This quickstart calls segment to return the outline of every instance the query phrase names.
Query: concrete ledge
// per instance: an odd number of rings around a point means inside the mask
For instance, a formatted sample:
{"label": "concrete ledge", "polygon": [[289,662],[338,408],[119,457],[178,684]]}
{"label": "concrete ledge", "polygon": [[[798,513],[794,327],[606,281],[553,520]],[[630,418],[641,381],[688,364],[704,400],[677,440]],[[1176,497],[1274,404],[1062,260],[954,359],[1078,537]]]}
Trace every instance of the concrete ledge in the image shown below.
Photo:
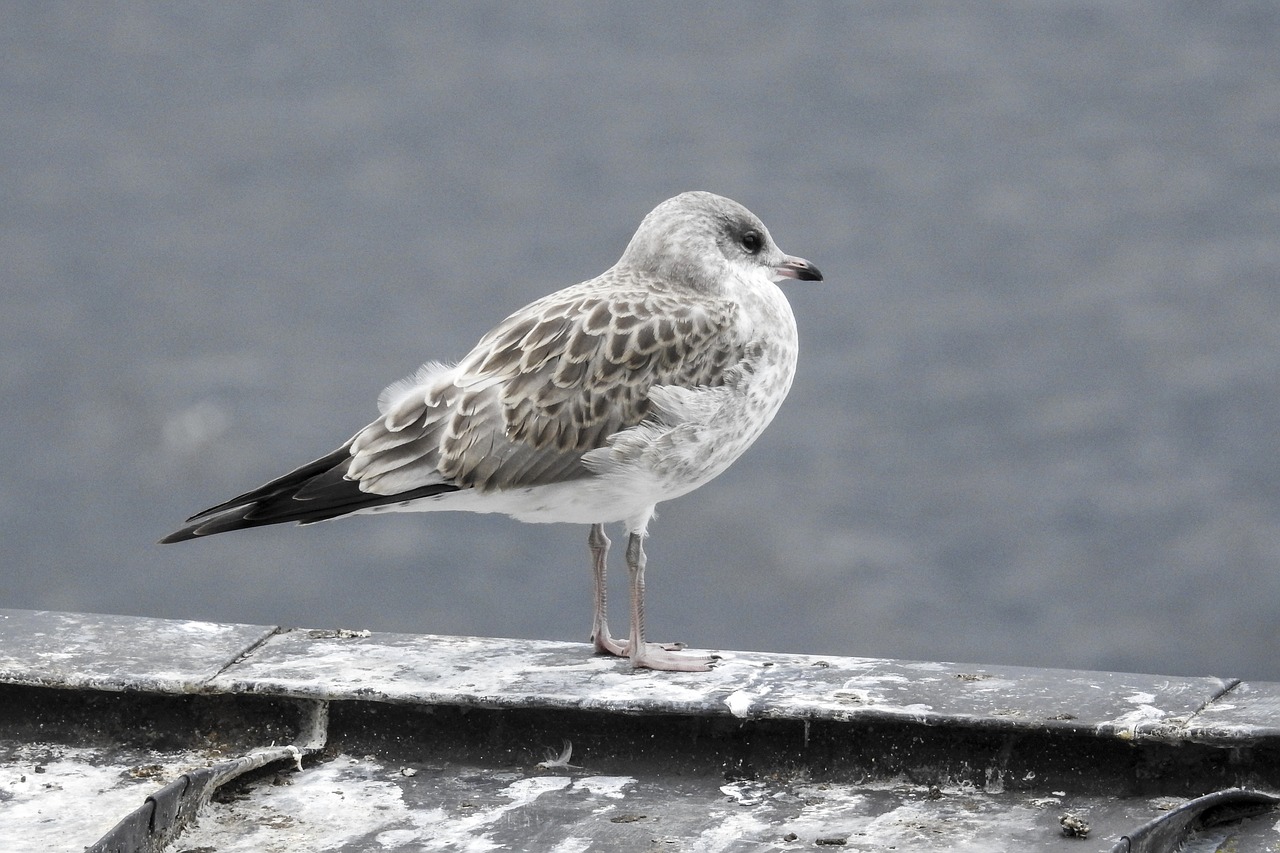
{"label": "concrete ledge", "polygon": [[90,614],[0,609],[0,683],[112,691],[133,690],[164,693],[200,692],[220,671],[278,630],[270,627]]}
{"label": "concrete ledge", "polygon": [[[592,655],[586,644],[211,624],[112,616],[0,610],[0,829],[12,850],[82,850],[116,828],[96,849],[122,851],[115,838],[136,838],[172,791],[189,789],[200,768],[247,767],[242,755],[306,754],[305,770],[270,768],[270,786],[245,773],[245,794],[220,798],[211,790],[172,812],[185,816],[204,806],[198,829],[173,824],[164,831],[184,848],[415,851],[475,845],[537,850],[786,850],[840,846],[857,850],[1081,850],[1062,827],[1092,824],[1095,839],[1160,838],[1165,831],[1137,828],[1183,806],[1180,832],[1201,831],[1188,799],[1232,788],[1280,789],[1280,685],[1214,677],[1195,678],[729,651],[709,674],[633,671],[625,661]],[[1273,816],[1226,828],[1234,844],[1280,844]],[[1249,793],[1258,815],[1275,799]],[[158,833],[136,849],[161,849]]]}
{"label": "concrete ledge", "polygon": [[558,642],[286,628],[79,614],[0,610],[0,683],[23,685],[179,694],[229,693],[325,700],[351,700],[475,707],[591,710],[618,714],[728,716],[744,719],[897,720],[928,726],[952,725],[1011,731],[1049,729],[1100,737],[1237,746],[1280,737],[1280,683],[1247,683],[1224,677],[1185,677],[844,657],[718,651],[722,661],[710,673],[660,673],[632,670],[625,661],[593,655],[588,644]]}

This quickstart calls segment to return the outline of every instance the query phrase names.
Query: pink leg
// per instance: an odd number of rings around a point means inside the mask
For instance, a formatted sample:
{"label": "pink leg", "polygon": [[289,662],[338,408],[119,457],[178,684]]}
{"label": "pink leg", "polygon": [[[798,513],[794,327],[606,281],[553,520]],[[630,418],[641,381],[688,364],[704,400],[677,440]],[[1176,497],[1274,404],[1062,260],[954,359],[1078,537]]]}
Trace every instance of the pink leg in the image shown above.
{"label": "pink leg", "polygon": [[633,531],[629,536],[626,554],[630,583],[631,614],[628,650],[633,667],[669,671],[708,671],[713,658],[709,655],[688,654],[678,651],[680,646],[649,644],[645,643],[644,595],[645,591],[644,572],[646,560],[643,548],[643,534]]}
{"label": "pink leg", "polygon": [[594,609],[591,639],[597,652],[625,657],[628,653],[626,641],[620,642],[611,637],[607,624],[607,557],[610,541],[605,533],[603,524],[593,524],[590,529],[588,542],[593,564],[594,592]]}

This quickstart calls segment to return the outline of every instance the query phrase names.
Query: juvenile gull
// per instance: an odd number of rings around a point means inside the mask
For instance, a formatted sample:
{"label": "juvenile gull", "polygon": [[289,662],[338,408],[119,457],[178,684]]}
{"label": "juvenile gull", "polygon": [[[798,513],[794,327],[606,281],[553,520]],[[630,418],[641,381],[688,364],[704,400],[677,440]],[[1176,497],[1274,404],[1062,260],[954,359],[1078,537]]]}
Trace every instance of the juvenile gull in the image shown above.
{"label": "juvenile gull", "polygon": [[[629,657],[633,667],[682,671],[705,671],[712,657],[645,641],[643,540],[657,503],[689,493],[721,473],[752,444],[775,415],[792,384],[798,351],[795,318],[776,282],[786,278],[819,282],[823,276],[808,261],[783,254],[759,219],[739,203],[707,192],[688,192],[659,204],[642,222],[617,264],[597,278],[560,290],[521,309],[495,327],[455,366],[432,362],[381,392],[378,418],[333,452],[262,486],[190,517],[189,525],[161,540],[167,543],[243,528],[294,521],[305,524],[348,515],[387,511],[460,511],[504,513],[522,521],[586,523],[595,586],[592,641],[598,652]],[[604,523],[625,524],[631,602],[629,640],[612,638],[606,625],[606,564],[609,545]]]}

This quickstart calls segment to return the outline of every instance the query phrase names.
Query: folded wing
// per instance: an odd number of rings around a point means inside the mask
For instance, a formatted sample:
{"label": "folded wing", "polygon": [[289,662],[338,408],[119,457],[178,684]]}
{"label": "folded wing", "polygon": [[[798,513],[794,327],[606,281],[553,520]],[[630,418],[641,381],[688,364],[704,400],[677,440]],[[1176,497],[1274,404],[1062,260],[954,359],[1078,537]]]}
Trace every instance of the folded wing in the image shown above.
{"label": "folded wing", "polygon": [[488,491],[533,487],[596,475],[598,468],[583,463],[585,454],[607,445],[613,436],[650,418],[654,387],[720,387],[730,378],[745,349],[722,332],[735,320],[735,304],[724,300],[693,301],[641,285],[620,295],[615,282],[606,289],[597,280],[550,295],[513,314],[487,334],[456,367],[428,363],[413,376],[389,386],[379,399],[380,417],[335,451],[267,484],[193,516],[188,526],[161,541],[170,542],[246,527],[296,521],[304,524],[396,503],[416,501],[464,489]]}

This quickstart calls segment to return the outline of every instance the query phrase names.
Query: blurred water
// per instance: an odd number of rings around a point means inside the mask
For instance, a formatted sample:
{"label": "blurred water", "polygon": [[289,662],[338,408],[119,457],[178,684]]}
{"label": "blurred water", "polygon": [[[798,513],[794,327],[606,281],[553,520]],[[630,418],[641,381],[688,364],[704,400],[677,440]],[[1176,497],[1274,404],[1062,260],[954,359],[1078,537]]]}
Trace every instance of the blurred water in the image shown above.
{"label": "blurred water", "polygon": [[650,547],[651,633],[693,645],[1280,678],[1280,334],[1280,168],[1280,13],[1272,3],[926,4],[518,4],[27,5],[7,7],[1,32],[0,384],[8,409],[0,420],[0,605],[411,631],[586,639],[589,611],[585,530],[449,515],[351,520],[304,530],[278,527],[163,548],[152,543],[186,516],[331,449],[370,418],[379,388],[426,360],[457,358],[497,319],[540,294],[603,271],[653,204],[686,188],[714,189],[752,207],[787,251],[814,260],[829,281],[790,288],[804,347],[793,395],[761,442],[717,483],[661,509]]}

